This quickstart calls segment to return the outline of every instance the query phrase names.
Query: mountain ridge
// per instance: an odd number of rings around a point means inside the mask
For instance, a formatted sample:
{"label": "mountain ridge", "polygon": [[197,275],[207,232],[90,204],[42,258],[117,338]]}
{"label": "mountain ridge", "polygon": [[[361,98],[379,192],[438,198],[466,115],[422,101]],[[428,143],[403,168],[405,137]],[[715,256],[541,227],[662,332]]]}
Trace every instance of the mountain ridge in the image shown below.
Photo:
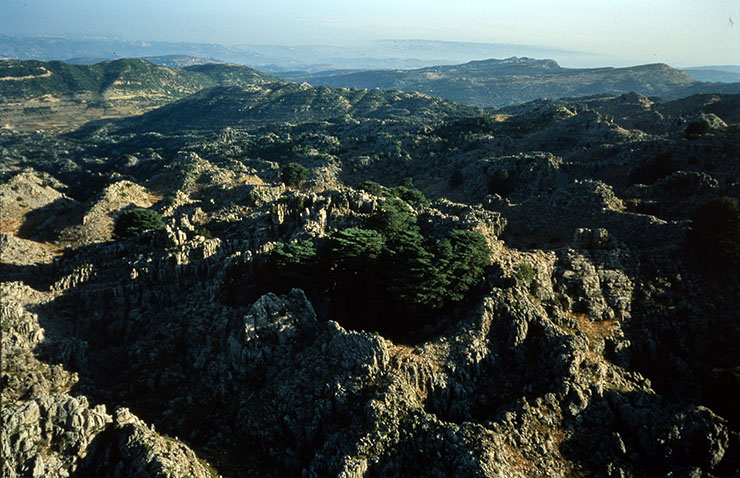
{"label": "mountain ridge", "polygon": [[103,62],[92,65],[71,65],[60,61],[44,62],[33,60],[20,60],[6,59],[0,61],[0,125],[9,128],[31,129],[62,126],[69,128],[91,120],[119,117],[145,112],[206,88],[222,85],[249,85],[283,81],[245,66],[221,63],[174,68],[156,65],[142,59],[122,59]]}
{"label": "mountain ridge", "polygon": [[556,61],[514,57],[501,60],[494,59],[473,61],[457,65],[446,65],[409,70],[373,70],[318,76],[299,77],[312,84],[339,87],[395,89],[406,91],[416,91],[482,107],[497,107],[525,102],[544,97],[554,99],[571,96],[585,96],[595,94],[620,94],[634,91],[647,96],[657,96],[672,99],[697,93],[725,93],[740,92],[740,84],[721,84],[698,82],[685,73],[662,63],[639,65],[628,67],[577,68],[563,68]]}

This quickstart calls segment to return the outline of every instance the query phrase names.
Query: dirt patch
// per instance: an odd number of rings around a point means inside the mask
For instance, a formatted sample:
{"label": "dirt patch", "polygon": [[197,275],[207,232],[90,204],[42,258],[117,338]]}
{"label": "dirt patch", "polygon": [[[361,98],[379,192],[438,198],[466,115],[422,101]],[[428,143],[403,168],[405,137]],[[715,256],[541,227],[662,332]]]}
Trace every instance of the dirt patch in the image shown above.
{"label": "dirt patch", "polygon": [[0,81],[19,81],[33,79],[50,77],[52,75],[51,71],[47,70],[44,66],[38,68],[44,72],[37,75],[28,75],[16,77],[9,76],[5,77],[0,77]]}

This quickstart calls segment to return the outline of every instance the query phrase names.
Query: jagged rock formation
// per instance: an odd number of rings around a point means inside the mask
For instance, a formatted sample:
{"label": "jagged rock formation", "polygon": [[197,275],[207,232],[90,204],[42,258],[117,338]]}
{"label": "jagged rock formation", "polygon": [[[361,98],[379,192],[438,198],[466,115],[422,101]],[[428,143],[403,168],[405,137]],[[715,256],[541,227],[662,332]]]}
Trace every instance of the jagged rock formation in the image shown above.
{"label": "jagged rock formation", "polygon": [[[739,160],[731,97],[666,103],[635,96],[526,104],[495,116],[418,97],[375,95],[293,86],[275,98],[299,98],[274,114],[319,108],[314,123],[270,125],[252,113],[268,107],[252,97],[250,109],[223,110],[222,126],[236,118],[229,128],[192,133],[206,122],[168,124],[158,133],[142,130],[162,115],[204,110],[211,100],[246,96],[245,90],[208,91],[159,112],[114,125],[100,125],[66,136],[0,137],[9,162],[1,167],[4,233],[0,238],[2,264],[3,476],[405,476],[556,476],[738,476],[740,449],[737,415],[718,388],[735,363],[738,293],[734,269],[715,276],[694,262],[683,241],[697,205],[723,195],[738,196]],[[490,264],[462,301],[452,302],[392,338],[337,322],[319,273],[305,289],[265,290],[260,270],[280,242],[305,241],[320,245],[336,231],[365,225],[392,202],[394,193],[425,237],[439,240],[455,229],[475,229],[490,247]],[[152,207],[163,215],[166,228],[115,241],[108,235],[116,214],[133,205]],[[309,180],[295,187],[280,183],[280,170],[290,160],[310,168]],[[685,135],[686,124],[702,113],[722,119],[697,138]],[[419,201],[412,186],[422,188],[434,201]],[[31,157],[43,145],[58,155]],[[40,222],[52,204],[56,219]],[[394,189],[363,183],[375,178]]]}

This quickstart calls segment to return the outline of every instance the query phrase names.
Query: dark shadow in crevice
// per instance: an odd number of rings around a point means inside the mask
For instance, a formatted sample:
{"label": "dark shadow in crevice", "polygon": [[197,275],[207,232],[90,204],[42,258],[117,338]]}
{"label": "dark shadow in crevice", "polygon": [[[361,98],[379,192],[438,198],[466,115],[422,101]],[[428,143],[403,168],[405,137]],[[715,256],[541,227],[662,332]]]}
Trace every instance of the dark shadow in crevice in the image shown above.
{"label": "dark shadow in crevice", "polygon": [[51,279],[55,267],[53,263],[44,264],[40,263],[32,265],[24,265],[0,263],[0,276],[3,282],[19,281],[38,291],[43,291],[48,289],[51,285]]}
{"label": "dark shadow in crevice", "polygon": [[717,418],[707,410],[690,405],[670,402],[659,395],[639,390],[624,392],[607,389],[602,397],[593,397],[586,408],[575,417],[578,423],[572,436],[561,444],[560,449],[564,457],[581,465],[586,470],[596,471],[614,467],[631,476],[691,476],[699,468],[708,476],[733,477],[740,466],[740,441],[735,436],[721,446],[724,454],[718,461],[717,448],[721,439],[717,434],[716,424]]}
{"label": "dark shadow in crevice", "polygon": [[[565,336],[548,336],[544,328],[536,322],[529,322],[526,339],[516,347],[507,346],[508,332],[502,329],[491,333],[493,340],[489,345],[490,353],[482,362],[475,364],[475,368],[470,370],[455,370],[448,378],[446,388],[431,390],[425,403],[425,410],[443,420],[458,423],[469,421],[484,424],[501,416],[504,411],[516,410],[521,399],[531,401],[548,393],[557,393],[561,391],[566,380],[567,367],[554,363],[551,350],[562,348],[563,344],[558,342],[570,340]],[[504,312],[500,314],[496,321],[503,323],[509,320]]]}
{"label": "dark shadow in crevice", "polygon": [[44,206],[30,211],[25,216],[24,221],[17,233],[18,238],[32,240],[38,242],[52,242],[59,239],[59,232],[66,225],[71,225],[77,221],[72,222],[72,215],[79,204],[75,201],[65,198],[59,198]]}
{"label": "dark shadow in crevice", "polygon": [[[199,372],[191,363],[194,336],[186,328],[170,327],[169,321],[187,320],[184,316],[168,318],[167,313],[176,314],[178,304],[201,288],[209,288],[220,276],[220,269],[206,259],[192,264],[174,264],[164,255],[151,264],[150,270],[134,280],[121,283],[120,274],[131,269],[129,260],[151,252],[152,248],[161,247],[163,236],[157,233],[145,233],[120,243],[90,244],[68,252],[45,276],[44,288],[73,271],[81,260],[96,263],[96,272],[52,300],[31,310],[38,313],[40,326],[47,332],[35,351],[40,360],[53,364],[64,362],[65,369],[79,373],[80,381],[67,392],[74,396],[86,395],[91,405],[105,404],[109,413],[123,405],[147,423],[154,425],[160,434],[181,437],[198,455],[206,458],[225,476],[242,476],[258,469],[280,470],[285,468],[257,443],[251,444],[249,454],[243,451],[244,443],[238,443],[239,430],[228,428],[236,422],[235,409],[216,396],[194,400],[192,395],[205,385],[199,382]],[[84,459],[77,476],[105,476],[116,462],[112,457],[124,451],[119,431],[108,430],[95,439],[92,453]],[[152,351],[152,361],[145,363],[130,358],[133,347],[140,351]],[[13,275],[24,275],[20,267]],[[292,476],[286,471],[282,476]]]}

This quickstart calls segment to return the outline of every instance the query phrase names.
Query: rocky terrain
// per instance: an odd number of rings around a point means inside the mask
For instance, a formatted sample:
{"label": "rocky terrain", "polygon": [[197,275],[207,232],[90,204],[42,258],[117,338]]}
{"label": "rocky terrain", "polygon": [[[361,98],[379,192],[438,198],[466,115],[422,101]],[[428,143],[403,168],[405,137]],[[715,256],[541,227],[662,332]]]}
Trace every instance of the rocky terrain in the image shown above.
{"label": "rocky terrain", "polygon": [[[322,476],[641,477],[740,477],[740,417],[737,411],[740,323],[740,211],[707,207],[740,199],[740,95],[707,94],[667,102],[635,93],[527,103],[490,112],[420,94],[257,84],[209,89],[139,116],[89,124],[71,133],[0,131],[0,216],[3,476],[63,477],[70,476]],[[128,236],[113,233],[120,218],[139,207],[157,212],[164,227]],[[428,291],[450,293],[439,301]]]}

